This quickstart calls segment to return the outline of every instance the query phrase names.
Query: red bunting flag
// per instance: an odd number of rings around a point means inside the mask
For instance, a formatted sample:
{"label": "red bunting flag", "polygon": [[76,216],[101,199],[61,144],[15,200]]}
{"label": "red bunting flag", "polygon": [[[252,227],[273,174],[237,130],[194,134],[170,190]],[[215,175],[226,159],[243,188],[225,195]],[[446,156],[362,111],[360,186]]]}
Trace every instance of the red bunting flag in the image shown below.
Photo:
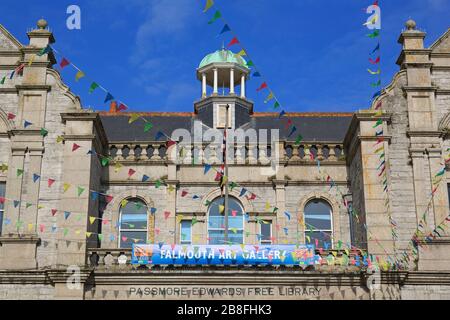
{"label": "red bunting flag", "polygon": [[55,180],[53,179],[48,179],[48,187],[50,188],[55,182]]}
{"label": "red bunting flag", "polygon": [[74,143],[72,148],[72,152],[74,152],[80,148],[82,146],[77,145],[79,144]]}
{"label": "red bunting flag", "polygon": [[136,171],[132,169],[129,169],[128,176],[131,177],[136,173]]}
{"label": "red bunting flag", "polygon": [[268,86],[266,82],[264,82],[257,90],[257,92],[262,91],[262,90],[267,88]]}
{"label": "red bunting flag", "polygon": [[55,216],[57,212],[57,210],[55,209],[53,209],[51,210],[52,216]]}
{"label": "red bunting flag", "polygon": [[248,200],[251,201],[256,199],[256,196],[253,192],[250,197],[247,197]]}
{"label": "red bunting flag", "polygon": [[110,195],[106,195],[106,202],[109,204],[114,198],[114,197]]}
{"label": "red bunting flag", "polygon": [[17,116],[11,113],[8,113],[7,117],[9,121],[10,120],[14,120],[16,117]]}
{"label": "red bunting flag", "polygon": [[174,145],[176,145],[176,142],[171,140],[170,139],[167,143],[167,148],[169,148],[173,146]]}
{"label": "red bunting flag", "polygon": [[118,112],[124,111],[128,110],[128,107],[122,103],[121,103],[117,109]]}
{"label": "red bunting flag", "polygon": [[382,105],[382,102],[381,101],[376,105],[375,110],[376,110],[380,109]]}
{"label": "red bunting flag", "polygon": [[239,211],[233,210],[232,209],[232,213],[231,211],[233,217],[236,217],[238,212]]}
{"label": "red bunting flag", "polygon": [[376,64],[380,63],[380,57],[379,57],[375,60],[374,60],[371,58],[369,58],[369,61],[370,63],[375,65]]}
{"label": "red bunting flag", "polygon": [[60,64],[61,69],[62,69],[70,64],[70,62],[65,58],[63,58]]}
{"label": "red bunting flag", "polygon": [[181,196],[184,197],[188,195],[188,191],[184,190],[183,189]]}
{"label": "red bunting flag", "polygon": [[166,220],[170,217],[171,213],[172,212],[166,211],[164,213],[165,220]]}
{"label": "red bunting flag", "polygon": [[234,37],[228,45],[227,47],[230,47],[236,44],[239,44],[239,40],[236,38],[238,37]]}
{"label": "red bunting flag", "polygon": [[4,197],[0,197],[0,204],[4,204],[6,199]]}

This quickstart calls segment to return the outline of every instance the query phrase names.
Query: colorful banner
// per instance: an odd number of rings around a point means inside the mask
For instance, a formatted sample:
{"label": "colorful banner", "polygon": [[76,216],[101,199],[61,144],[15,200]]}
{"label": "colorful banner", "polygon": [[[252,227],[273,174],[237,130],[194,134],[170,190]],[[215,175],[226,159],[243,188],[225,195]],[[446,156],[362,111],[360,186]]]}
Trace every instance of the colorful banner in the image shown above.
{"label": "colorful banner", "polygon": [[207,245],[146,245],[134,244],[132,252],[132,264],[139,265],[246,265],[272,264],[277,265],[313,265],[320,262],[320,256],[315,254],[313,246],[281,245],[263,245],[259,246],[249,245],[235,245],[229,246]]}

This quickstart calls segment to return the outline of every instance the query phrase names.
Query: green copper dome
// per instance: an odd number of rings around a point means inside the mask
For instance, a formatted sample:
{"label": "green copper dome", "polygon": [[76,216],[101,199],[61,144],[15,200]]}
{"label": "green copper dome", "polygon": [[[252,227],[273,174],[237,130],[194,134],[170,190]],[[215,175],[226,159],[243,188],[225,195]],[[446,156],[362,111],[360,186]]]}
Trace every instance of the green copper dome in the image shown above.
{"label": "green copper dome", "polygon": [[199,66],[199,69],[209,64],[214,63],[235,63],[240,65],[244,67],[246,67],[247,62],[242,57],[238,55],[233,53],[232,51],[224,49],[222,49],[208,55],[202,60]]}

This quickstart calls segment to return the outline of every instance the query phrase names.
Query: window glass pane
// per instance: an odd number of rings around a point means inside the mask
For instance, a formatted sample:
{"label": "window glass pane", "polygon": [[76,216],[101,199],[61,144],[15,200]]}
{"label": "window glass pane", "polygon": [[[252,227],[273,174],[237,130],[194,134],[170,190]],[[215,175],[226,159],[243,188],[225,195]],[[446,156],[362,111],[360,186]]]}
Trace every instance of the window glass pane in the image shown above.
{"label": "window glass pane", "polygon": [[312,227],[319,230],[331,230],[331,208],[328,204],[323,201],[313,201],[308,203],[305,207],[305,216],[306,228],[309,229]]}
{"label": "window glass pane", "polygon": [[133,243],[134,244],[145,244],[147,241],[147,233],[145,232],[131,231],[122,231],[121,233],[120,246],[122,248],[132,248]]}
{"label": "window glass pane", "polygon": [[[225,222],[225,213],[220,211],[220,207],[224,205],[224,198],[218,198],[212,202],[209,208],[208,231],[208,236],[210,239],[209,243],[213,245],[223,245],[225,242],[224,238]],[[243,244],[243,230],[244,226],[243,223],[244,219],[243,216],[244,214],[243,209],[240,203],[237,199],[230,197],[229,200],[228,225],[228,241],[234,244]]]}
{"label": "window glass pane", "polygon": [[271,222],[268,224],[261,224],[261,241],[271,241],[271,236],[272,238],[271,231],[272,224]]}
{"label": "window glass pane", "polygon": [[[324,248],[332,249],[332,245],[331,232],[307,232],[306,235],[307,235],[306,240],[306,244],[310,244],[315,246],[318,245],[317,247],[326,249]],[[317,238],[318,242],[316,244],[316,240]]]}
{"label": "window glass pane", "polygon": [[125,207],[121,208],[121,229],[137,229],[146,230],[147,226],[147,206],[143,202],[138,199],[130,199],[128,203],[127,203]]}
{"label": "window glass pane", "polygon": [[[0,235],[2,232],[3,222],[4,208],[4,204],[2,203],[0,203]],[[6,183],[2,182],[0,184],[0,197],[5,197],[6,189]]]}
{"label": "window glass pane", "polygon": [[[209,232],[209,236],[210,240],[209,239],[209,244],[214,245],[223,245],[225,244],[224,237],[224,231],[214,231],[210,230]],[[241,230],[242,231],[238,231],[235,233],[229,230],[228,237],[228,241],[233,244],[242,244],[243,242],[243,231]]]}
{"label": "window glass pane", "polygon": [[192,240],[192,222],[190,221],[182,221],[181,224],[181,236],[180,234],[181,243],[186,244],[190,244]]}

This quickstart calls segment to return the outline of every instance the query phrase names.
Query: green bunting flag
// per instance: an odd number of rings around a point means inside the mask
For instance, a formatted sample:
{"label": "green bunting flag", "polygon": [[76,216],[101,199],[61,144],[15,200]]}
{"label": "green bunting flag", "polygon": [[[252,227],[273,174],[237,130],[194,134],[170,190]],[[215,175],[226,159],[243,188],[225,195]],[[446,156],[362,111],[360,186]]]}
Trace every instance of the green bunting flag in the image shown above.
{"label": "green bunting flag", "polygon": [[104,157],[101,159],[101,163],[103,167],[107,167],[105,166],[109,165],[110,159],[106,157]]}
{"label": "green bunting flag", "polygon": [[295,145],[299,145],[303,139],[303,136],[301,135],[299,135],[296,140]]}
{"label": "green bunting flag", "polygon": [[212,24],[217,20],[221,18],[222,16],[220,11],[216,11],[216,12],[213,17],[208,23],[208,24]]}
{"label": "green bunting flag", "polygon": [[23,176],[24,170],[20,169],[17,169],[17,177],[20,177],[22,174]]}
{"label": "green bunting flag", "polygon": [[1,80],[0,83],[1,84],[3,85],[5,83],[6,77],[5,75]]}
{"label": "green bunting flag", "polygon": [[48,134],[48,132],[45,128],[41,128],[40,133],[41,136],[46,137]]}
{"label": "green bunting flag", "polygon": [[146,123],[144,127],[144,132],[146,133],[150,131],[153,127],[153,124],[151,123]]}
{"label": "green bunting flag", "polygon": [[95,82],[93,82],[90,87],[89,89],[89,93],[91,94],[100,86]]}
{"label": "green bunting flag", "polygon": [[80,195],[86,190],[84,188],[80,187],[78,187],[78,197],[82,196]]}
{"label": "green bunting flag", "polygon": [[279,102],[277,100],[274,105],[274,109],[276,109],[280,107],[281,106]]}
{"label": "green bunting flag", "polygon": [[379,36],[380,34],[380,30],[376,30],[372,33],[367,35],[369,38],[375,38]]}

